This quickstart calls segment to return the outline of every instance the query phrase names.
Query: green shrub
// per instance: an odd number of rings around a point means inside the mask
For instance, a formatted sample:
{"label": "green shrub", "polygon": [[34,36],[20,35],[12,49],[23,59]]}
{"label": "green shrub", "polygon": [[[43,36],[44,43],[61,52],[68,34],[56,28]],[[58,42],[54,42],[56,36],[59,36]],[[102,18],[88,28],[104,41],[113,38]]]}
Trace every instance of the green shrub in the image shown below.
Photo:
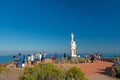
{"label": "green shrub", "polygon": [[69,69],[71,70],[64,71],[58,68],[51,63],[41,64],[41,63],[37,65],[36,65],[33,67],[29,67],[25,68],[24,72],[24,76],[23,76],[22,80],[65,80],[63,79],[68,80],[72,80],[73,77],[75,80],[86,80],[85,76],[84,75],[79,68],[73,67]]}
{"label": "green shrub", "polygon": [[29,73],[30,74],[34,74],[38,69],[35,67],[26,67],[24,71],[24,74],[28,74]]}
{"label": "green shrub", "polygon": [[116,70],[114,71],[118,71],[116,72],[120,73],[120,66],[116,66],[114,69]]}
{"label": "green shrub", "polygon": [[84,73],[82,73],[80,69],[76,67],[71,67],[69,71],[66,73],[67,77],[66,80],[72,80],[73,77],[75,80],[86,80],[85,75],[84,77]]}
{"label": "green shrub", "polygon": [[35,75],[29,74],[27,74],[23,76],[22,80],[36,80],[34,76]]}
{"label": "green shrub", "polygon": [[116,73],[116,77],[120,77],[120,66],[116,66],[114,69]]}
{"label": "green shrub", "polygon": [[43,66],[40,65],[41,69],[39,70],[38,77],[40,80],[55,80],[53,79],[58,80],[62,80],[63,79],[63,75],[61,71],[58,69],[52,64],[48,63],[49,64],[42,64]]}
{"label": "green shrub", "polygon": [[37,66],[25,68],[23,79],[24,80],[63,80],[64,77],[61,71],[52,64],[50,63],[46,63],[48,64],[38,64]]}

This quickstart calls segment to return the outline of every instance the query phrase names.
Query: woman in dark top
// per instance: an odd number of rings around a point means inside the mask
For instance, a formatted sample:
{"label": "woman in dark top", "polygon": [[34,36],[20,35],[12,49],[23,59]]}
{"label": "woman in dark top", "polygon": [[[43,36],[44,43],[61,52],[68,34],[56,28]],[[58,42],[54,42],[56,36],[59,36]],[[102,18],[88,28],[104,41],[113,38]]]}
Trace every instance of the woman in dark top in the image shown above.
{"label": "woman in dark top", "polygon": [[92,64],[93,62],[94,60],[95,62],[95,58],[94,55],[90,55],[90,59]]}

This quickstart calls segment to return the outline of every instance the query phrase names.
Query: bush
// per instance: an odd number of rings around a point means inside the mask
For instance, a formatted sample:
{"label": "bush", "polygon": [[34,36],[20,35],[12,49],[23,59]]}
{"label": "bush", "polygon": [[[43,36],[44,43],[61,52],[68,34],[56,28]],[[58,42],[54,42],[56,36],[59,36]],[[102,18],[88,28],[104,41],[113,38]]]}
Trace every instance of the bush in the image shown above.
{"label": "bush", "polygon": [[39,71],[38,76],[39,80],[63,80],[63,76],[62,72],[58,69],[52,64],[48,63],[49,64],[39,64],[39,65],[41,69]]}
{"label": "bush", "polygon": [[71,79],[80,80],[86,80],[85,76],[84,75],[79,68],[75,67],[71,67],[70,69],[66,74],[66,80],[73,80]]}
{"label": "bush", "polygon": [[75,80],[86,80],[85,76],[84,75],[79,68],[73,67],[69,69],[71,70],[68,70],[64,71],[66,70],[62,71],[64,70],[58,68],[51,63],[41,64],[41,63],[33,67],[29,67],[25,68],[24,72],[24,76],[23,76],[22,80],[72,80],[73,77]]}
{"label": "bush", "polygon": [[120,73],[120,66],[116,66],[115,69],[116,72],[119,73]]}
{"label": "bush", "polygon": [[25,68],[24,75],[22,79],[23,80],[63,80],[64,77],[61,71],[54,66],[53,64],[49,63],[45,64],[38,64],[37,66]]}
{"label": "bush", "polygon": [[114,69],[116,73],[116,77],[120,77],[120,66],[116,66]]}
{"label": "bush", "polygon": [[34,75],[30,74],[26,74],[26,76],[25,74],[22,80],[35,80],[35,79]]}
{"label": "bush", "polygon": [[120,75],[120,66],[115,66],[111,68],[111,75],[114,77],[118,77],[119,79]]}

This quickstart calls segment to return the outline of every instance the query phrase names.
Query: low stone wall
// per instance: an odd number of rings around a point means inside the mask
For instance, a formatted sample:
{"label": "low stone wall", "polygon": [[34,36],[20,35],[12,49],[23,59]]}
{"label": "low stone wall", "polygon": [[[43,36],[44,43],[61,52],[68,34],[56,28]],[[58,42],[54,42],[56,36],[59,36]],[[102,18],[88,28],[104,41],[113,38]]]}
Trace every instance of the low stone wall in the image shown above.
{"label": "low stone wall", "polygon": [[[115,71],[115,67],[117,66],[110,66],[112,67],[107,67],[105,73],[110,76],[120,78],[120,73],[117,73],[117,71]],[[120,71],[119,70],[119,72],[120,72]]]}
{"label": "low stone wall", "polygon": [[107,67],[105,71],[105,72],[107,75],[115,77],[116,76],[112,74],[112,69],[115,67]]}
{"label": "low stone wall", "polygon": [[101,58],[102,61],[113,62],[113,59],[111,58]]}

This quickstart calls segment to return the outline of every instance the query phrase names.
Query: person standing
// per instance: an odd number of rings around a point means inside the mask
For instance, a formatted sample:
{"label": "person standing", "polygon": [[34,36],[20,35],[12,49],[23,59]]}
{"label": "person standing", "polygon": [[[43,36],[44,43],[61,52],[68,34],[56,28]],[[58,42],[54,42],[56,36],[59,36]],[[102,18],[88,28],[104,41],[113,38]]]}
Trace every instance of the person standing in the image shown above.
{"label": "person standing", "polygon": [[57,59],[57,53],[55,53],[55,59]]}
{"label": "person standing", "polygon": [[42,59],[42,53],[40,53],[39,55],[40,63]]}
{"label": "person standing", "polygon": [[46,53],[45,52],[41,53],[43,54],[42,57],[44,59],[42,59],[44,63],[46,60]]}
{"label": "person standing", "polygon": [[89,55],[85,54],[85,61],[83,62],[87,63],[88,61],[88,56]]}
{"label": "person standing", "polygon": [[18,60],[16,57],[17,56],[13,56],[14,62],[14,67],[17,68],[18,64],[17,66]]}
{"label": "person standing", "polygon": [[28,56],[28,65],[32,64],[31,63],[31,58],[29,54]]}
{"label": "person standing", "polygon": [[64,60],[66,57],[66,53],[64,53]]}
{"label": "person standing", "polygon": [[32,54],[30,58],[31,60],[31,65],[35,64],[34,63],[34,55]]}
{"label": "person standing", "polygon": [[99,52],[98,57],[100,61],[101,59],[101,54]]}
{"label": "person standing", "polygon": [[90,59],[92,64],[93,62],[94,60],[95,62],[95,58],[94,55],[90,55]]}
{"label": "person standing", "polygon": [[23,62],[22,67],[25,67],[26,65],[26,57],[23,53]]}
{"label": "person standing", "polygon": [[120,66],[120,56],[118,54],[118,66]]}
{"label": "person standing", "polygon": [[38,56],[41,54],[37,53],[37,61],[40,61],[40,57]]}
{"label": "person standing", "polygon": [[18,63],[18,68],[22,68],[23,61],[24,59],[21,53],[19,53],[19,57],[18,61],[17,65]]}
{"label": "person standing", "polygon": [[119,66],[119,61],[120,59],[118,58],[120,57],[115,55],[114,58],[114,66]]}

